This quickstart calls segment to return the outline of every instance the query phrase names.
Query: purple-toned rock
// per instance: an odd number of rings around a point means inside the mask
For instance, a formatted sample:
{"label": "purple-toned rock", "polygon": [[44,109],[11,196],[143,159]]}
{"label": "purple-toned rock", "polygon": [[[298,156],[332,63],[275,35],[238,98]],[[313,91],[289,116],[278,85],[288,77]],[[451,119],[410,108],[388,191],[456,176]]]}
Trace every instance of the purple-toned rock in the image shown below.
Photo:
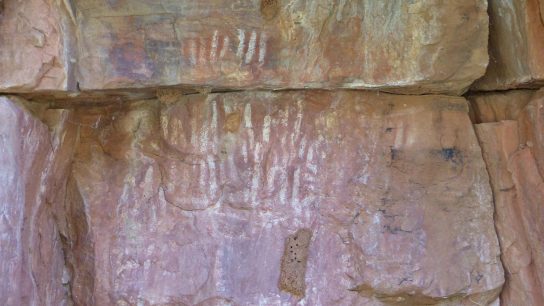
{"label": "purple-toned rock", "polygon": [[[60,147],[62,137],[52,137],[47,126],[37,119],[15,98],[0,97],[0,186],[0,259],[0,304],[8,306],[29,305],[68,305],[66,286],[69,280],[64,269],[64,260],[60,239],[48,198],[58,191],[50,188],[55,185],[62,185],[59,180],[65,177],[65,173],[58,176],[59,172],[52,166],[59,164],[56,153]],[[63,129],[58,124],[56,128]]]}
{"label": "purple-toned rock", "polygon": [[75,32],[73,31],[75,19],[71,19],[67,9],[64,5],[71,2],[67,0],[60,1],[46,0],[1,0],[0,5],[0,92],[22,92],[75,89],[75,80],[72,75],[72,63],[77,59],[72,53],[75,46]]}
{"label": "purple-toned rock", "polygon": [[78,24],[79,84],[83,90],[126,88],[173,85],[207,86],[217,88],[350,88],[379,89],[407,93],[461,93],[484,74],[488,61],[487,43],[488,39],[487,0],[459,0],[455,1],[427,0],[406,1],[388,0],[377,1],[313,0],[282,1],[278,0],[235,1],[229,0],[140,0],[134,1],[74,0]]}
{"label": "purple-toned rock", "polygon": [[384,305],[392,303],[448,305],[486,305],[496,301],[504,280],[493,219],[493,206],[487,173],[468,114],[465,99],[440,96],[400,96],[363,92],[335,91],[271,93],[258,92],[183,96],[176,99],[150,100],[128,104],[78,110],[72,120],[79,136],[66,206],[71,207],[79,228],[76,232],[79,246],[74,252],[74,288],[80,288],[80,299],[100,305]]}

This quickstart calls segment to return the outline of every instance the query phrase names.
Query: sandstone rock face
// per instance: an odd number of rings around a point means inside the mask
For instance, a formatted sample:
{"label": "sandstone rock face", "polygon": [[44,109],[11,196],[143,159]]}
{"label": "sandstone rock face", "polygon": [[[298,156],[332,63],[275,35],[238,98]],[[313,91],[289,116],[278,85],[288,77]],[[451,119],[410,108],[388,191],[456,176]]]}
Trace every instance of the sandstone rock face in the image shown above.
{"label": "sandstone rock face", "polygon": [[75,60],[71,53],[74,46],[72,42],[75,38],[73,31],[73,21],[69,18],[66,10],[59,4],[64,1],[42,0],[27,0],[23,1],[11,0],[3,0],[0,4],[0,92],[22,92],[52,90],[67,90],[76,87],[72,76],[70,59]]}
{"label": "sandstone rock face", "polygon": [[55,158],[60,147],[59,138],[52,138],[46,125],[35,118],[14,98],[0,97],[0,186],[0,258],[0,304],[9,306],[28,305],[67,305],[67,292],[64,285],[68,281],[64,275],[64,260],[61,245],[49,200],[56,191],[48,187],[62,186],[62,183],[56,184],[60,168],[54,169],[53,165],[59,164]]}
{"label": "sandstone rock face", "polygon": [[[81,291],[80,299],[103,305],[380,305],[390,304],[485,305],[495,301],[504,281],[493,217],[491,192],[480,149],[467,114],[467,103],[461,98],[434,96],[411,97],[359,92],[254,92],[184,96],[161,103],[155,100],[77,111],[72,120],[79,137],[66,205],[79,220],[79,246],[72,255],[76,259],[73,288],[93,288],[87,292]],[[291,293],[280,290],[282,274],[291,277]]]}
{"label": "sandstone rock face", "polygon": [[[520,114],[517,121],[505,121],[475,125],[482,148],[490,176],[494,194],[496,215],[495,221],[501,244],[502,258],[506,271],[506,283],[501,296],[502,302],[506,305],[540,305],[544,304],[544,226],[544,191],[543,168],[538,166],[542,156],[544,125],[542,90],[532,97],[533,98]],[[486,100],[491,103],[496,96],[499,104],[507,105],[504,100],[506,96],[501,94],[486,95]],[[525,99],[512,99],[509,104],[527,105]],[[511,93],[510,98],[524,96],[524,93]]]}
{"label": "sandstone rock face", "polygon": [[533,97],[530,103],[520,115],[518,119],[520,126],[522,141],[522,143],[526,144],[530,150],[536,161],[541,175],[544,177],[544,89],[540,89]]}
{"label": "sandstone rock face", "polygon": [[[517,164],[519,155],[512,159],[512,155],[519,149],[518,124],[514,121],[506,121],[499,123],[489,123],[477,125],[477,132],[480,139],[492,183],[494,194],[496,215],[495,222],[499,236],[502,250],[502,260],[507,273],[506,283],[500,298],[505,305],[542,305],[544,301],[536,263],[532,250],[536,241],[532,241],[528,235],[525,222],[531,213],[543,213],[529,210],[518,193],[525,190],[518,190],[508,166],[510,161]],[[528,159],[525,150],[523,154],[525,162],[529,161],[530,166],[534,169],[534,160]],[[537,189],[529,193],[539,193]],[[542,247],[541,243],[537,243],[536,247]]]}
{"label": "sandstone rock face", "polygon": [[488,27],[487,0],[460,0],[456,1],[426,0],[405,1],[389,0],[382,1],[308,0],[285,1],[277,0],[246,1],[216,0],[189,1],[171,0],[106,1],[102,0],[73,0],[78,21],[79,83],[83,90],[177,85],[189,85],[232,88],[375,88],[404,93],[462,93],[475,80],[483,75],[488,62],[487,47]]}
{"label": "sandstone rock face", "polygon": [[485,76],[474,84],[473,88],[477,90],[491,90],[508,89],[522,87],[536,87],[544,85],[544,38],[544,19],[541,14],[544,0],[495,0],[489,2],[490,26],[490,63]]}
{"label": "sandstone rock face", "polygon": [[474,123],[488,123],[506,120],[516,120],[531,100],[535,92],[534,90],[513,90],[500,92],[471,94],[467,97],[471,105],[471,118]]}

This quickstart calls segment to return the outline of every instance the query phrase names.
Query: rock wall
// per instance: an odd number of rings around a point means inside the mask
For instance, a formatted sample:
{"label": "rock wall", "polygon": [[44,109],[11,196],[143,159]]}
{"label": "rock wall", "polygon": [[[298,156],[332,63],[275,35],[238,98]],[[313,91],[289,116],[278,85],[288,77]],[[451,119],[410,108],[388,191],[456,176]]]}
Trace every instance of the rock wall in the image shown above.
{"label": "rock wall", "polygon": [[413,1],[281,0],[161,0],[0,0],[0,207],[0,305],[371,305],[473,305],[544,306],[544,88],[544,0],[417,0]]}
{"label": "rock wall", "polygon": [[[515,121],[500,115],[496,118],[498,122],[476,124],[476,131],[480,141],[490,176],[495,198],[496,217],[495,222],[499,236],[502,250],[502,260],[505,266],[507,282],[501,296],[505,305],[541,305],[544,301],[544,273],[543,251],[544,193],[544,186],[542,157],[542,131],[544,116],[541,111],[544,107],[543,90],[535,93],[527,92],[511,92],[507,95],[497,94],[497,102],[509,97],[508,105],[527,105]],[[496,94],[479,97],[473,97],[476,102],[493,101]],[[507,103],[501,103],[503,107],[507,107]]]}
{"label": "rock wall", "polygon": [[[468,116],[466,102],[461,98],[438,96],[411,97],[372,93],[315,91],[311,92],[209,94],[184,97],[166,105],[153,101],[142,101],[123,107],[77,111],[74,118],[80,125],[80,142],[74,159],[73,174],[87,210],[90,232],[89,242],[95,249],[95,285],[93,294],[98,305],[135,304],[139,301],[149,305],[170,304],[194,305],[212,299],[231,302],[237,305],[282,304],[378,304],[389,301],[444,304],[463,299],[486,303],[495,299],[503,282],[503,273],[493,221],[492,196],[480,150]],[[281,293],[278,283],[287,251],[290,261],[307,261],[306,265],[289,272],[307,276],[295,294]],[[286,250],[283,241],[301,229],[312,236],[306,251],[291,242]]]}
{"label": "rock wall", "polygon": [[490,32],[489,43],[490,63],[485,76],[473,85],[473,89],[485,91],[502,90],[515,88],[538,87],[544,85],[544,28],[544,24],[541,10],[542,6],[542,0],[489,0]]}
{"label": "rock wall", "polygon": [[68,305],[68,277],[66,273],[61,241],[58,232],[58,225],[54,217],[52,200],[61,199],[62,187],[67,166],[60,158],[69,158],[61,142],[67,112],[48,113],[50,117],[56,117],[57,125],[53,127],[55,138],[50,134],[47,126],[33,116],[17,97],[0,97],[0,167],[0,200],[0,273],[2,280],[0,284],[0,304],[5,305]]}

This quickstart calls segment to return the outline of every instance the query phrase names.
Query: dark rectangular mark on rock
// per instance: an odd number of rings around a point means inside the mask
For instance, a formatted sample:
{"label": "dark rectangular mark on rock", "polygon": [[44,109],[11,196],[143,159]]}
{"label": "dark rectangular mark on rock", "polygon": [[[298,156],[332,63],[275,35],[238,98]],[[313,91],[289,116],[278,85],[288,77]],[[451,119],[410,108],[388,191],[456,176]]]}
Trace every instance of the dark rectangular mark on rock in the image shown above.
{"label": "dark rectangular mark on rock", "polygon": [[300,229],[294,234],[286,238],[284,253],[282,258],[279,285],[280,290],[288,292],[295,296],[302,297],[305,295],[306,286],[305,281],[305,277],[309,247],[312,235],[311,231],[308,229]]}
{"label": "dark rectangular mark on rock", "polygon": [[461,151],[454,147],[450,147],[452,148],[443,148],[440,153],[440,154],[444,160],[452,162],[455,164],[462,164],[463,162],[463,157]]}
{"label": "dark rectangular mark on rock", "polygon": [[390,147],[390,154],[391,160],[395,160],[399,159],[400,152],[401,151],[392,147]]}

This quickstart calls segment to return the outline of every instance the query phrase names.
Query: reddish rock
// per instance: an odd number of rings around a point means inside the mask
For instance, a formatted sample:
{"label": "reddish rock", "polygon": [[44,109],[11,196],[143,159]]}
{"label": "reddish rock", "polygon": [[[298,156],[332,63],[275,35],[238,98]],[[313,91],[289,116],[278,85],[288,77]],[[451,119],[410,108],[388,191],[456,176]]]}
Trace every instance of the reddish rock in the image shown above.
{"label": "reddish rock", "polygon": [[110,1],[96,0],[74,0],[78,20],[79,82],[82,89],[136,88],[154,86],[177,85],[205,86],[217,88],[354,88],[379,89],[407,93],[462,93],[475,80],[483,75],[488,62],[487,44],[488,32],[487,0],[429,1],[386,1],[304,0],[289,1],[271,0],[252,1],[210,0],[191,1],[169,0]]}
{"label": "reddish rock", "polygon": [[75,88],[75,82],[71,70],[71,61],[75,61],[75,56],[71,53],[75,34],[73,30],[74,24],[63,4],[70,1],[36,0],[27,0],[23,1],[11,0],[3,0],[0,4],[0,28],[0,92],[23,92],[53,90],[66,90]]}
{"label": "reddish rock", "polygon": [[536,92],[531,101],[520,115],[518,119],[520,126],[521,138],[521,142],[527,146],[531,151],[532,155],[535,159],[539,169],[540,175],[544,178],[544,89],[542,89]]}
{"label": "reddish rock", "polygon": [[[61,173],[53,166],[61,164],[56,158],[60,149],[61,137],[52,137],[47,126],[34,117],[21,103],[20,99],[0,97],[0,181],[0,262],[0,304],[9,306],[28,305],[67,305],[67,292],[65,286],[69,281],[64,269],[64,260],[57,228],[49,199],[58,191],[49,187],[62,186],[58,180],[67,175]],[[55,128],[61,130],[62,120]]]}
{"label": "reddish rock", "polygon": [[[542,293],[536,262],[532,251],[532,247],[544,247],[538,240],[534,241],[528,235],[526,224],[527,218],[532,213],[526,206],[524,201],[523,190],[518,190],[520,182],[515,183],[509,170],[514,167],[518,170],[518,164],[530,162],[525,152],[512,157],[519,148],[518,125],[516,121],[505,121],[498,123],[488,123],[476,125],[476,129],[490,176],[494,194],[495,206],[495,222],[502,250],[501,258],[506,270],[506,282],[500,298],[505,305],[520,305],[535,306],[544,304],[544,297]],[[537,210],[532,212],[539,214],[543,214]],[[534,170],[534,159],[531,165]],[[524,160],[519,161],[522,155]],[[533,194],[538,190],[529,192]],[[508,168],[510,162],[512,167]]]}
{"label": "reddish rock", "polygon": [[490,63],[485,76],[476,82],[472,87],[477,90],[491,90],[536,87],[544,85],[544,38],[544,24],[541,10],[544,0],[496,0],[489,1],[490,31],[489,49],[490,55]]}
{"label": "reddish rock", "polygon": [[[528,148],[515,153],[509,163],[508,168],[512,173],[512,177],[522,203],[522,217],[528,239],[531,245],[531,250],[534,272],[538,278],[540,283],[540,293],[544,292],[544,195],[544,180],[540,175],[534,158]],[[527,251],[523,255],[529,255]]]}
{"label": "reddish rock", "polygon": [[471,105],[471,115],[473,123],[485,123],[496,122],[504,120],[517,120],[518,117],[530,101],[535,92],[534,90],[513,90],[500,92],[471,94],[467,97]]}
{"label": "reddish rock", "polygon": [[[79,110],[72,120],[80,138],[75,158],[68,205],[82,223],[77,235],[80,246],[74,268],[87,277],[75,278],[72,287],[92,289],[81,296],[84,301],[93,298],[96,305],[295,305],[383,305],[389,303],[452,305],[485,305],[495,301],[504,281],[493,217],[491,192],[481,152],[468,117],[466,100],[440,96],[396,96],[368,92],[276,92],[255,92],[185,96],[162,104],[152,100],[129,104]],[[279,286],[285,247],[290,247],[300,229],[311,237],[299,251],[307,254],[304,279],[304,297],[281,291]]]}
{"label": "reddish rock", "polygon": [[[531,95],[533,99],[529,102],[518,97],[528,97],[523,93],[494,94],[475,98],[478,106],[491,106],[495,97],[499,109],[504,110],[503,106],[508,105],[517,110],[524,106],[516,121],[505,121],[475,125],[490,176],[494,194],[496,215],[495,222],[501,243],[502,257],[506,272],[506,283],[500,299],[507,305],[522,305],[535,306],[544,304],[544,220],[544,183],[541,166],[539,173],[539,162],[542,162],[544,123],[542,91]],[[497,112],[499,119],[503,119],[504,112]]]}

